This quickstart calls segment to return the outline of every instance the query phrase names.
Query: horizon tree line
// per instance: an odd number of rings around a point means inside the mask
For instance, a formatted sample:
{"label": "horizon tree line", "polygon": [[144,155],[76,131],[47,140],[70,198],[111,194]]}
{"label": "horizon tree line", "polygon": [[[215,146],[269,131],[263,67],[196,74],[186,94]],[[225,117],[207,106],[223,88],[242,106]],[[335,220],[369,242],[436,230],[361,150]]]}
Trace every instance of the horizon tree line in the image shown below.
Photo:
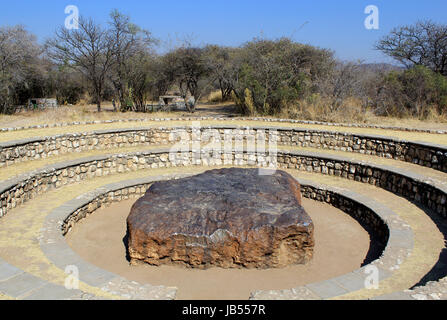
{"label": "horizon tree line", "polygon": [[55,96],[60,104],[77,104],[86,91],[100,113],[102,101],[114,99],[118,104],[117,110],[143,111],[147,101],[153,100],[174,88],[183,97],[192,96],[197,101],[213,91],[219,91],[222,101],[233,100],[243,114],[276,115],[286,111],[292,116],[305,117],[308,106],[314,104],[325,104],[328,113],[338,112],[354,101],[358,101],[363,109],[373,110],[377,115],[410,115],[421,117],[432,107],[440,113],[447,112],[447,25],[437,24],[431,21],[421,21],[413,25],[397,27],[376,43],[374,48],[395,59],[404,68],[393,68],[364,64],[360,61],[337,61],[333,51],[299,43],[287,38],[273,40],[256,38],[238,47],[227,47],[216,45],[195,46],[186,41],[164,54],[158,54],[155,49],[159,42],[150,32],[133,23],[130,17],[112,9],[106,27],[99,24],[91,18],[79,17],[78,29],[69,30],[61,26],[43,46],[37,43],[37,39],[22,26],[0,26],[0,113],[14,113],[17,105],[24,104],[31,97]]}

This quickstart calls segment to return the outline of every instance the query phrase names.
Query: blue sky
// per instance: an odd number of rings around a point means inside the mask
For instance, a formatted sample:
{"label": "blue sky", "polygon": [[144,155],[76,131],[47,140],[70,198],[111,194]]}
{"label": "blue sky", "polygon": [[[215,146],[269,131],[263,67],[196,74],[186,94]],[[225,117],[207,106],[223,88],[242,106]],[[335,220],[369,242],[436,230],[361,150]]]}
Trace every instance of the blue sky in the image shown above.
{"label": "blue sky", "polygon": [[[0,0],[0,25],[24,24],[42,42],[52,34],[57,26],[63,25],[66,17],[64,10],[67,5],[77,5],[81,15],[93,17],[99,22],[105,24],[111,9],[116,8],[132,17],[135,23],[151,31],[154,36],[169,43],[175,43],[176,39],[187,37],[193,39],[197,45],[212,43],[226,45],[237,46],[257,36],[276,38],[283,36],[291,37],[296,41],[334,50],[337,57],[344,60],[361,59],[367,62],[390,62],[393,61],[373,49],[374,43],[394,27],[400,25],[413,23],[420,19],[431,19],[440,23],[447,23],[447,0],[341,0],[337,1],[333,0],[227,0],[223,1],[207,0],[157,0],[107,0]],[[364,21],[367,16],[364,12],[366,5],[376,5],[379,9],[379,30],[367,30],[364,26]]]}

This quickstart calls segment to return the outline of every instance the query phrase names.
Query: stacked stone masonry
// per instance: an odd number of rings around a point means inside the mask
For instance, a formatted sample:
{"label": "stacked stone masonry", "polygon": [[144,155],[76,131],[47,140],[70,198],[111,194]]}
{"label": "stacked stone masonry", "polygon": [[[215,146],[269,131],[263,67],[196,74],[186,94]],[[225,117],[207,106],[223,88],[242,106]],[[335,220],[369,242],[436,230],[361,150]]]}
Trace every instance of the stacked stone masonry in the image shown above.
{"label": "stacked stone masonry", "polygon": [[[98,156],[56,164],[4,181],[0,185],[1,216],[22,203],[48,190],[87,179],[119,173],[154,168],[197,165],[221,165],[228,156],[236,166],[252,165],[265,166],[265,159],[247,152],[241,153],[221,154],[220,163],[213,163],[206,159],[193,159],[193,153],[178,154],[181,162],[174,165],[169,157],[169,148],[143,152]],[[316,153],[296,151],[292,152],[278,151],[278,167],[336,176],[377,186],[434,210],[443,218],[447,217],[446,207],[447,191],[444,185],[437,185],[418,174],[382,165],[368,164],[337,156],[322,156]],[[222,140],[225,135],[225,130],[237,130],[244,135],[249,136],[255,134],[257,129],[266,132],[271,129],[279,134],[275,137],[280,145],[309,147],[362,153],[405,161],[447,172],[447,149],[441,146],[424,143],[397,141],[385,137],[366,135],[356,135],[325,131],[261,127],[248,130],[226,125],[212,127],[217,130]],[[185,130],[190,134],[192,129],[184,127],[174,128],[147,128],[99,131],[83,134],[70,134],[44,138],[38,138],[0,144],[0,166],[11,165],[18,162],[55,156],[59,154],[89,150],[143,145],[167,145],[176,142],[169,137]],[[348,198],[342,199],[327,191],[323,192],[307,187],[303,187],[303,196],[320,201],[325,201],[352,215],[372,234],[377,235],[377,241],[384,243],[389,235],[383,221]],[[64,234],[77,222],[103,205],[143,194],[150,184],[143,184],[111,192],[79,208],[64,224]],[[408,292],[417,295],[427,294],[432,286],[445,288],[445,278]],[[262,137],[268,142],[268,134]],[[210,128],[205,126],[202,131]]]}
{"label": "stacked stone masonry", "polygon": [[[178,153],[174,165],[171,161],[169,149],[116,155],[108,155],[81,159],[51,166],[5,181],[0,184],[0,199],[1,203],[0,216],[4,215],[12,208],[50,189],[87,179],[113,174],[153,168],[161,168],[177,166],[202,165],[222,165],[227,161],[238,166],[267,166],[269,162],[264,158],[248,153],[222,153],[219,158],[211,158],[195,159],[195,153]],[[325,174],[362,182],[377,186],[422,204],[435,211],[443,218],[447,218],[447,210],[445,205],[447,198],[445,186],[435,186],[416,174],[408,172],[399,172],[385,166],[366,164],[340,157],[324,158],[320,155],[307,152],[287,152],[283,151],[276,154],[279,168],[297,169],[303,171]]]}
{"label": "stacked stone masonry", "polygon": [[[375,265],[379,268],[382,275],[382,280],[388,278],[409,255],[413,246],[413,236],[411,230],[396,214],[387,208],[377,204],[368,198],[346,190],[331,190],[326,186],[316,184],[306,181],[300,181],[303,196],[308,197],[317,201],[326,202],[339,208],[356,219],[369,230],[373,244],[380,246],[382,250],[387,243],[385,251],[379,250],[372,255],[368,255],[363,265],[370,263]],[[58,216],[64,221],[59,221],[57,225],[62,226],[62,233],[68,233],[78,221],[93,213],[99,208],[105,207],[112,203],[141,196],[154,181],[185,177],[192,174],[183,174],[146,178],[141,178],[108,185],[70,201],[61,207],[63,214]],[[252,292],[252,298],[264,297],[266,293],[268,298],[287,298],[302,299],[304,295],[296,293],[303,291],[295,287],[291,297],[283,295],[283,290],[263,292]],[[353,285],[362,287],[365,275],[363,267],[355,271],[355,279]],[[330,279],[323,282],[330,286],[334,280]]]}
{"label": "stacked stone masonry", "polygon": [[[435,169],[447,173],[447,148],[443,146],[421,142],[417,143],[400,140],[394,140],[386,137],[369,135],[360,135],[336,132],[290,128],[258,127],[246,129],[235,126],[200,127],[203,143],[206,133],[212,130],[217,133],[216,140],[224,141],[229,132],[237,133],[238,139],[246,141],[247,137],[261,139],[268,143],[271,136],[280,145],[289,146],[308,147],[358,153],[400,160]],[[68,153],[111,148],[151,145],[165,145],[179,142],[184,132],[190,137],[192,142],[197,141],[191,133],[191,127],[148,127],[127,129],[95,131],[88,133],[67,134],[42,138],[33,138],[17,141],[13,141],[0,143],[0,167],[2,167],[29,160],[41,159]]]}

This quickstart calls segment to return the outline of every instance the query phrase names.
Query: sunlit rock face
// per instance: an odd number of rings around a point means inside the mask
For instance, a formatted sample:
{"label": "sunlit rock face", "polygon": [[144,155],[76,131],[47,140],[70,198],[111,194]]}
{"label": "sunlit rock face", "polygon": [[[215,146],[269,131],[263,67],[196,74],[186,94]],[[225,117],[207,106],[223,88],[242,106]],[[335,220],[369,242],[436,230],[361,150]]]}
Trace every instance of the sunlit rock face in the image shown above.
{"label": "sunlit rock face", "polygon": [[312,221],[301,205],[300,184],[287,173],[279,170],[260,175],[258,169],[229,168],[213,170],[191,177],[175,180],[154,183],[148,190],[145,195],[134,204],[127,219],[128,233],[128,251],[132,264],[143,262],[154,265],[169,264],[180,264],[196,268],[207,268],[213,266],[228,268],[273,268],[282,267],[292,264],[304,264],[312,258],[314,242]]}

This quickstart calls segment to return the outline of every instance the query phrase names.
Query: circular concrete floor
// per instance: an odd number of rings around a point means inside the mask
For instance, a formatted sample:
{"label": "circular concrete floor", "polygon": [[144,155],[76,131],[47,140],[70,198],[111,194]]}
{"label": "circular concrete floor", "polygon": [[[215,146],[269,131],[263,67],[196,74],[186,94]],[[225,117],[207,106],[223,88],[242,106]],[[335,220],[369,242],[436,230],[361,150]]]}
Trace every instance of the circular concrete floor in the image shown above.
{"label": "circular concrete floor", "polygon": [[206,270],[189,269],[179,266],[154,266],[146,265],[130,266],[126,256],[126,219],[135,200],[128,200],[97,211],[92,215],[80,222],[75,227],[67,236],[67,242],[83,259],[102,268],[125,277],[130,280],[157,285],[174,286],[178,288],[176,299],[247,299],[253,290],[282,289],[291,288],[328,279],[345,274],[359,268],[362,264],[369,249],[370,242],[368,233],[352,218],[343,212],[327,204],[303,198],[303,206],[314,221],[315,229],[315,247],[314,256],[311,262],[305,265],[290,266],[281,269],[258,270],[213,268]]}

